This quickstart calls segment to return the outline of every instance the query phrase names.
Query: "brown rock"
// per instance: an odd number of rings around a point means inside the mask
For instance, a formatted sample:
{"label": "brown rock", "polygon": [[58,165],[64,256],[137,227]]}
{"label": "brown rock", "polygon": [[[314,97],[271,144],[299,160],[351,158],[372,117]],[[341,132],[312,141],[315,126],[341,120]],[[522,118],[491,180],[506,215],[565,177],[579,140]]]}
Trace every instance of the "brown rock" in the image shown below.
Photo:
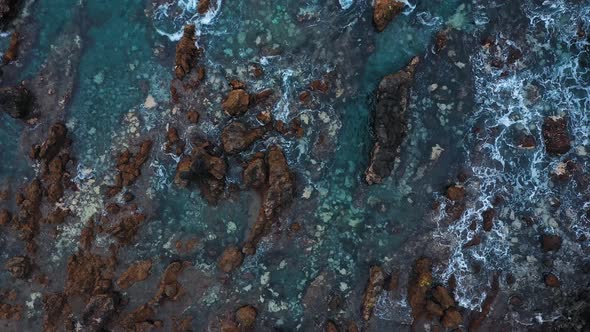
{"label": "brown rock", "polygon": [[196,111],[189,111],[187,114],[187,118],[190,123],[193,124],[197,124],[200,117],[199,113]]}
{"label": "brown rock", "polygon": [[255,323],[257,315],[257,312],[255,308],[249,305],[247,305],[238,309],[236,313],[236,319],[240,326],[244,327],[249,328],[253,327]]}
{"label": "brown rock", "polygon": [[365,289],[363,300],[362,309],[361,311],[363,320],[368,321],[372,317],[373,311],[377,301],[377,298],[383,289],[385,277],[383,271],[380,267],[376,266],[372,266],[370,269],[369,281]]}
{"label": "brown rock", "polygon": [[183,35],[176,47],[175,72],[176,77],[181,80],[186,76],[195,65],[198,57],[200,56],[201,52],[196,46],[195,42],[196,40],[195,34],[196,30],[194,25],[187,25],[184,29]]}
{"label": "brown rock", "polygon": [[412,315],[416,320],[420,317],[426,308],[426,295],[432,284],[432,263],[430,259],[426,258],[419,258],[414,264],[413,269],[408,284],[408,301],[412,310]]}
{"label": "brown rock", "polygon": [[440,286],[437,286],[433,289],[432,294],[433,298],[440,304],[442,308],[446,310],[450,307],[455,306],[455,302],[453,298],[449,292],[445,287],[438,285]]}
{"label": "brown rock", "polygon": [[121,288],[124,289],[128,288],[137,282],[145,280],[149,277],[152,266],[152,260],[143,260],[145,261],[140,261],[133,264],[123,273],[117,281],[117,285]]}
{"label": "brown rock", "polygon": [[555,288],[560,287],[560,282],[558,278],[553,274],[551,273],[549,273],[545,275],[544,280],[545,284],[549,287],[551,287]]}
{"label": "brown rock", "polygon": [[218,262],[218,266],[223,272],[228,273],[232,272],[233,270],[241,265],[243,260],[243,255],[239,248],[235,246],[228,246],[224,251],[220,258]]}
{"label": "brown rock", "polygon": [[85,252],[77,252],[68,259],[67,265],[65,291],[66,295],[79,295],[83,297],[89,297],[95,289],[100,289],[101,280],[108,279],[112,276],[113,263],[106,258],[101,256]]}
{"label": "brown rock", "polygon": [[440,53],[447,46],[448,40],[447,32],[445,31],[441,31],[437,33],[435,40],[434,50],[436,54]]}
{"label": "brown rock", "polygon": [[266,166],[264,160],[264,154],[258,154],[250,161],[249,161],[243,173],[243,181],[245,186],[249,188],[258,189],[262,189],[266,183],[267,177],[267,173]]}
{"label": "brown rock", "polygon": [[200,15],[203,15],[207,13],[208,12],[211,5],[210,0],[199,0],[197,10]]}
{"label": "brown rock", "polygon": [[453,329],[459,327],[463,322],[463,318],[460,312],[455,308],[450,308],[445,311],[445,312],[441,322],[444,327],[448,329]]}
{"label": "brown rock", "polygon": [[266,127],[260,127],[249,129],[241,122],[233,122],[223,129],[221,137],[222,145],[225,152],[229,154],[233,154],[238,153],[246,149],[257,140],[263,137],[266,132]]}
{"label": "brown rock", "polygon": [[43,306],[44,314],[43,331],[50,332],[57,332],[60,324],[60,322],[63,316],[67,316],[67,313],[69,310],[66,296],[60,293],[51,293],[43,295]]}
{"label": "brown rock", "polygon": [[8,260],[5,266],[7,270],[11,273],[14,278],[21,279],[25,279],[29,277],[32,270],[32,266],[31,262],[29,258],[25,256],[15,256]]}
{"label": "brown rock", "polygon": [[20,305],[13,305],[5,303],[0,303],[0,320],[21,320],[24,308]]}
{"label": "brown rock", "polygon": [[253,95],[250,99],[252,104],[258,104],[263,102],[273,95],[274,91],[271,89],[266,89],[264,90],[259,92]]}
{"label": "brown rock", "polygon": [[150,304],[154,304],[161,303],[164,299],[174,300],[180,296],[181,292],[181,286],[177,279],[179,275],[183,272],[187,264],[180,262],[173,262],[167,267],[162,276],[160,282],[158,290],[154,298],[150,302]]}
{"label": "brown rock", "polygon": [[337,326],[333,321],[329,320],[328,320],[325,327],[325,332],[338,332],[339,330]]}
{"label": "brown rock", "polygon": [[247,112],[248,108],[250,104],[250,97],[248,93],[242,89],[231,90],[221,106],[222,106],[223,111],[232,116],[239,116]]}
{"label": "brown rock", "polygon": [[19,43],[20,34],[16,31],[12,34],[8,48],[4,54],[3,56],[3,60],[4,64],[7,64],[16,60],[18,55],[18,50],[20,42]]}
{"label": "brown rock", "polygon": [[310,86],[310,90],[320,92],[324,94],[328,92],[329,90],[329,83],[324,80],[315,80],[311,82]]}
{"label": "brown rock", "polygon": [[556,251],[560,249],[561,247],[562,240],[560,236],[556,235],[548,234],[543,234],[541,237],[542,247],[545,252],[552,251]]}
{"label": "brown rock", "polygon": [[257,245],[261,238],[269,232],[272,225],[277,219],[281,210],[291,202],[294,196],[294,189],[295,187],[294,178],[290,170],[285,157],[280,147],[274,145],[269,148],[266,158],[266,162],[268,173],[268,179],[267,186],[263,192],[262,205],[257,219],[251,229],[246,242],[242,250],[246,254],[250,255],[255,253]]}
{"label": "brown rock", "polygon": [[548,154],[555,155],[560,155],[569,151],[571,147],[567,124],[567,119],[563,117],[549,117],[544,120],[542,127],[542,132],[545,144],[545,148]]}
{"label": "brown rock", "polygon": [[455,185],[454,185],[447,188],[447,192],[446,194],[447,198],[451,200],[452,201],[462,201],[465,197],[465,188],[461,186]]}
{"label": "brown rock", "polygon": [[496,213],[494,209],[487,209],[489,210],[485,210],[482,214],[483,223],[483,227],[484,231],[489,232],[492,230]]}
{"label": "brown rock", "polygon": [[377,30],[380,32],[384,31],[388,24],[397,16],[403,11],[404,5],[403,3],[395,0],[376,0],[374,9],[373,18],[373,22]]}
{"label": "brown rock", "polygon": [[426,306],[425,308],[428,313],[433,316],[438,317],[442,317],[444,313],[444,312],[443,308],[439,304],[432,301],[433,300],[429,300],[426,302]]}
{"label": "brown rock", "polygon": [[481,236],[478,234],[479,235],[475,235],[473,238],[463,245],[463,248],[469,248],[481,244],[482,240]]}
{"label": "brown rock", "polygon": [[406,115],[409,105],[409,95],[411,86],[413,82],[415,70],[420,60],[416,57],[411,60],[410,65],[396,73],[389,75],[382,79],[376,93],[376,100],[373,115],[373,126],[374,142],[370,158],[369,166],[365,173],[365,180],[369,185],[381,183],[385,178],[389,176],[392,170],[401,145],[407,132]]}
{"label": "brown rock", "polygon": [[5,209],[1,209],[3,210],[0,210],[0,225],[6,225],[9,223],[10,223],[12,217],[9,211]]}

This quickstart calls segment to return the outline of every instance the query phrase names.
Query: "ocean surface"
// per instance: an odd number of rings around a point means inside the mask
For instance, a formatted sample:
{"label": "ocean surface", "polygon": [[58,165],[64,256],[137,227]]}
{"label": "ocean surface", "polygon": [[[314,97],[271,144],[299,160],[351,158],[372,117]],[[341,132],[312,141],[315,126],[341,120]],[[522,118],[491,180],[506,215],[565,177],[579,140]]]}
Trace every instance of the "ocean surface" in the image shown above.
{"label": "ocean surface", "polygon": [[[165,267],[175,259],[190,260],[197,272],[181,282],[192,296],[162,308],[161,315],[192,315],[196,332],[209,328],[220,312],[244,303],[257,307],[260,330],[316,330],[324,311],[334,320],[355,319],[370,265],[377,264],[408,271],[421,248],[433,244],[442,248],[433,273],[440,283],[456,279],[455,298],[463,309],[480,310],[493,274],[509,270],[518,280],[508,293],[526,294],[546,291],[541,277],[547,268],[538,245],[541,232],[561,235],[565,255],[555,257],[551,270],[560,275],[564,293],[573,294],[582,273],[574,261],[588,260],[590,192],[573,181],[557,184],[552,175],[563,163],[573,159],[587,174],[590,131],[590,46],[587,38],[575,39],[579,29],[590,32],[590,3],[582,0],[491,0],[406,1],[405,10],[380,34],[373,29],[371,0],[267,0],[217,1],[217,8],[199,16],[196,0],[115,0],[36,0],[28,4],[23,19],[34,38],[16,65],[19,73],[14,81],[33,80],[65,38],[79,45],[74,72],[73,91],[62,119],[70,130],[77,167],[78,192],[66,194],[62,203],[75,214],[57,228],[53,243],[44,243],[46,257],[39,257],[39,265],[48,276],[63,276],[68,258],[78,249],[77,241],[87,220],[104,211],[103,188],[113,183],[116,153],[148,136],[156,142],[133,193],[149,220],[141,227],[135,243],[120,253],[120,261],[129,262],[150,258],[155,262],[150,279],[128,290],[129,310],[149,300]],[[198,46],[204,50],[201,62],[207,71],[197,108],[202,117],[195,129],[215,142],[220,137],[221,106],[230,79],[242,79],[253,92],[272,87],[277,97],[271,112],[279,120],[302,119],[305,135],[300,139],[272,135],[255,143],[242,159],[275,143],[282,147],[297,181],[296,198],[274,233],[262,240],[255,255],[246,257],[242,266],[222,281],[216,263],[225,246],[241,244],[258,212],[260,196],[244,189],[213,206],[195,189],[179,188],[173,183],[178,157],[164,152],[166,129],[177,110],[170,98],[170,82],[173,78],[175,47],[186,24],[196,24]],[[367,186],[363,179],[372,146],[372,116],[374,92],[382,78],[403,68],[414,55],[422,58],[411,92],[408,130],[392,175],[379,185]],[[16,186],[35,177],[36,168],[22,143],[31,126],[0,114],[0,183]],[[374,330],[407,329],[413,318],[405,296],[394,298],[382,296],[376,306]],[[563,318],[560,299],[543,305],[530,304],[503,316],[514,331]],[[541,129],[545,117],[566,116],[573,147],[567,154],[557,157],[546,154]],[[447,222],[445,188],[460,181],[467,191],[466,209],[457,222]],[[24,329],[36,330],[42,322],[41,289],[22,285],[22,297],[28,301]],[[299,103],[299,94],[314,80],[330,76],[330,94],[311,109]],[[497,209],[494,226],[480,245],[464,250],[464,245],[482,232],[482,213],[491,208]],[[343,304],[340,310],[330,311],[316,303],[309,287],[318,287]],[[516,47],[523,57],[500,68],[490,65],[494,57],[505,56]],[[175,241],[196,239],[197,249],[189,254],[178,254]],[[438,31],[448,31],[448,47],[436,55],[433,44]],[[531,149],[519,149],[517,139],[526,133],[538,143]],[[264,79],[256,80],[247,74],[253,62],[264,68]],[[0,241],[2,263],[12,254],[11,241]],[[240,186],[240,170],[229,170],[228,183]],[[486,36],[496,39],[497,54],[482,46]],[[300,224],[302,235],[286,236],[292,223]],[[105,250],[114,240],[105,235],[96,241]],[[533,228],[525,226],[527,216],[536,219]],[[59,290],[64,281],[49,285],[50,290]],[[1,45],[7,45],[10,35],[1,36]],[[8,274],[2,271],[2,283],[10,281]]]}

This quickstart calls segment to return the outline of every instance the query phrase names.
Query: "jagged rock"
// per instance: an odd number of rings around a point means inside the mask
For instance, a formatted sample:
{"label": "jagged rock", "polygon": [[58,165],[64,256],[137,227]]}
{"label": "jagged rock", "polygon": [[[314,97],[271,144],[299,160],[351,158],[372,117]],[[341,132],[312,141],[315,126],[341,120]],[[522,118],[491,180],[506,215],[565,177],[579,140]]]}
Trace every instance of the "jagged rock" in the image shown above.
{"label": "jagged rock", "polygon": [[134,310],[123,318],[120,324],[124,328],[129,331],[148,331],[152,328],[162,327],[162,322],[154,319],[155,315],[154,309],[148,304],[144,304]]}
{"label": "jagged rock", "polygon": [[196,111],[189,111],[187,114],[187,118],[189,122],[189,123],[193,124],[197,124],[200,117],[199,113]]}
{"label": "jagged rock", "polygon": [[182,187],[186,187],[192,180],[199,186],[202,196],[206,198],[208,202],[212,204],[216,203],[224,191],[225,185],[225,177],[227,170],[227,165],[224,159],[212,154],[211,149],[207,149],[210,143],[205,143],[193,148],[193,152],[191,157],[184,157],[177,166],[175,178],[175,183]]}
{"label": "jagged rock", "polygon": [[164,147],[164,151],[167,153],[172,153],[178,156],[182,155],[184,153],[185,145],[184,141],[180,137],[177,129],[173,127],[169,127],[167,131],[166,140]]}
{"label": "jagged rock", "polygon": [[186,76],[195,65],[198,57],[200,56],[201,52],[196,45],[196,35],[195,37],[196,30],[194,25],[187,25],[184,29],[183,35],[176,47],[175,72],[176,77],[181,80]]}
{"label": "jagged rock", "polygon": [[446,195],[449,200],[454,201],[456,202],[461,201],[465,198],[465,188],[462,186],[454,185],[447,188],[447,192]]}
{"label": "jagged rock", "polygon": [[486,209],[482,214],[483,223],[483,227],[484,231],[489,232],[492,230],[496,213],[494,209]]}
{"label": "jagged rock", "polygon": [[67,136],[68,131],[66,127],[63,123],[55,123],[50,127],[47,139],[38,147],[34,147],[32,155],[33,159],[43,160],[47,165],[55,158],[65,145],[69,143]]}
{"label": "jagged rock", "polygon": [[29,258],[25,256],[15,256],[8,260],[5,266],[7,270],[11,273],[14,278],[20,279],[24,279],[28,278],[32,270],[32,266],[31,262]]}
{"label": "jagged rock", "polygon": [[120,243],[125,244],[131,244],[139,230],[139,228],[146,220],[146,216],[138,211],[134,211],[128,215],[122,216],[112,225],[105,228],[105,232],[110,234],[117,239]]}
{"label": "jagged rock", "polygon": [[20,42],[19,40],[20,38],[20,34],[16,31],[12,34],[8,48],[4,54],[3,56],[3,60],[4,64],[7,64],[16,60],[18,56],[18,50]]}
{"label": "jagged rock", "polygon": [[218,263],[219,268],[225,273],[229,273],[242,264],[243,259],[243,255],[239,248],[235,246],[228,246],[224,251],[219,260]]}
{"label": "jagged rock", "polygon": [[164,299],[171,300],[175,300],[181,293],[181,286],[177,279],[187,266],[188,264],[176,261],[169,264],[161,277],[157,293],[154,297],[150,302],[150,304],[154,304],[161,303]]}
{"label": "jagged rock", "polygon": [[264,160],[264,153],[257,153],[248,163],[246,167],[243,172],[243,182],[246,187],[256,189],[261,189],[265,185],[267,177],[267,171],[266,166]]}
{"label": "jagged rock", "polygon": [[393,0],[376,0],[374,6],[373,21],[376,28],[379,32],[382,32],[392,20],[402,12],[404,7],[404,3],[399,1]]}
{"label": "jagged rock", "polygon": [[149,277],[152,266],[152,260],[143,260],[145,261],[140,261],[133,264],[124,272],[122,274],[116,283],[120,288],[125,289],[130,287],[134,284],[141,281],[145,280]]}
{"label": "jagged rock", "polygon": [[241,122],[233,122],[224,128],[221,136],[222,146],[225,152],[229,154],[233,154],[238,153],[246,149],[257,140],[263,137],[266,132],[266,127],[260,127],[249,129]]}
{"label": "jagged rock", "polygon": [[225,100],[223,101],[222,106],[223,111],[232,116],[239,116],[247,112],[248,108],[250,104],[250,96],[245,90],[241,89],[234,89],[236,90],[231,90]]}
{"label": "jagged rock", "polygon": [[387,76],[381,81],[376,94],[376,104],[374,114],[374,120],[373,129],[375,140],[368,169],[366,170],[365,179],[369,185],[382,182],[385,177],[389,176],[393,168],[394,162],[407,131],[406,120],[406,113],[409,106],[409,94],[414,75],[415,69],[420,60],[415,56],[407,67],[394,74]]}
{"label": "jagged rock", "polygon": [[62,317],[67,315],[67,313],[69,310],[66,296],[60,293],[51,293],[49,294],[44,294],[42,302],[43,302],[44,317],[43,320],[43,331],[52,332],[57,332],[59,327],[59,323]]}
{"label": "jagged rock", "polygon": [[211,5],[211,0],[199,0],[197,10],[200,15],[203,15],[208,12]]}
{"label": "jagged rock", "polygon": [[133,155],[128,149],[119,154],[117,161],[117,167],[118,173],[115,178],[116,182],[114,186],[110,187],[106,194],[109,198],[114,196],[120,192],[125,187],[133,184],[141,174],[141,169],[142,167],[149,157],[153,144],[152,140],[144,140],[141,144],[137,153]]}
{"label": "jagged rock", "polygon": [[547,234],[543,234],[541,238],[542,242],[542,247],[545,252],[552,251],[556,251],[560,249],[561,247],[561,241],[562,243],[561,237],[557,235]]}
{"label": "jagged rock", "polygon": [[102,294],[91,297],[82,314],[82,321],[80,322],[82,330],[87,331],[104,331],[105,326],[109,323],[116,311],[116,307],[118,300],[114,294]]}
{"label": "jagged rock", "polygon": [[19,86],[4,87],[0,88],[0,111],[6,113],[12,117],[18,119],[26,119],[31,113],[33,106],[33,96],[29,90],[20,84]]}
{"label": "jagged rock", "polygon": [[440,53],[447,46],[448,40],[447,32],[445,31],[441,31],[437,33],[435,40],[434,50],[436,54]]}
{"label": "jagged rock", "polygon": [[439,286],[434,287],[432,291],[432,295],[435,300],[439,303],[441,307],[445,310],[453,306],[455,306],[455,302],[453,298],[449,292],[445,287],[439,285]]}
{"label": "jagged rock", "polygon": [[549,273],[545,275],[544,280],[545,284],[549,287],[554,287],[552,288],[560,287],[560,282],[558,278],[553,274],[551,273]]}
{"label": "jagged rock", "polygon": [[274,91],[271,89],[266,89],[252,95],[250,98],[250,103],[255,105],[263,102],[273,95]]}
{"label": "jagged rock", "polygon": [[338,332],[339,330],[337,326],[333,321],[329,320],[328,320],[325,327],[325,332]]}
{"label": "jagged rock", "polygon": [[79,252],[69,257],[67,264],[65,291],[66,295],[79,295],[83,297],[89,297],[95,289],[100,289],[100,285],[103,280],[109,280],[112,276],[113,263],[106,258],[101,256],[85,252]]}
{"label": "jagged rock", "polygon": [[555,155],[560,155],[569,151],[571,147],[570,139],[568,131],[567,120],[565,117],[549,117],[544,120],[542,127],[542,132],[545,144],[545,148],[548,154]]}
{"label": "jagged rock", "polygon": [[240,308],[236,311],[236,319],[240,326],[247,328],[250,328],[254,326],[256,319],[257,315],[257,311],[256,310],[253,306],[247,305]]}
{"label": "jagged rock", "polygon": [[370,269],[369,280],[365,290],[362,307],[361,311],[363,320],[368,321],[372,316],[374,308],[377,302],[377,298],[383,289],[385,277],[383,270],[377,266],[372,266]]}
{"label": "jagged rock", "polygon": [[267,234],[271,227],[278,217],[281,210],[291,202],[294,196],[295,181],[287,163],[287,161],[280,147],[274,145],[269,148],[266,158],[266,163],[268,171],[268,178],[267,185],[262,194],[262,205],[257,219],[251,229],[246,242],[242,250],[245,254],[250,255],[255,253],[257,244],[263,236]]}
{"label": "jagged rock", "polygon": [[23,309],[24,309],[22,305],[13,305],[5,303],[0,303],[0,320],[20,320],[22,319]]}
{"label": "jagged rock", "polygon": [[412,316],[416,319],[420,317],[426,308],[426,295],[432,283],[432,261],[428,258],[419,258],[415,263],[408,284],[408,302],[412,310]]}
{"label": "jagged rock", "polygon": [[463,323],[463,318],[460,312],[455,308],[450,308],[445,311],[445,312],[441,322],[444,327],[448,329],[452,329],[456,328]]}
{"label": "jagged rock", "polygon": [[5,209],[1,209],[3,210],[0,210],[0,225],[6,225],[11,222],[12,217],[9,211]]}

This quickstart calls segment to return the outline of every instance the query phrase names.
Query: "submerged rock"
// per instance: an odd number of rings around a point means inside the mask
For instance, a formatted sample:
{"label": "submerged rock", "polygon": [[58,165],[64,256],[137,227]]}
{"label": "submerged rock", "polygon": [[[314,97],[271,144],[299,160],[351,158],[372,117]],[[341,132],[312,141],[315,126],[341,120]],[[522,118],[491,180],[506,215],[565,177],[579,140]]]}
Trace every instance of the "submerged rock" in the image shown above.
{"label": "submerged rock", "polygon": [[263,137],[266,132],[266,127],[259,127],[251,129],[247,128],[242,122],[233,122],[224,128],[221,137],[222,145],[225,152],[229,154],[233,154],[241,152],[248,148],[253,143],[257,140]]}
{"label": "submerged rock", "polygon": [[123,273],[117,281],[117,284],[120,288],[125,289],[130,287],[137,282],[145,280],[149,277],[152,266],[152,260],[146,260],[144,261],[140,261],[133,264]]}
{"label": "submerged rock", "polygon": [[397,16],[402,13],[404,7],[404,3],[399,1],[393,0],[376,0],[374,6],[373,21],[376,28],[381,33],[393,19]]}
{"label": "submerged rock", "polygon": [[542,127],[542,132],[545,144],[545,148],[548,154],[555,155],[561,155],[569,151],[571,147],[567,124],[567,119],[563,117],[549,117],[544,120]]}
{"label": "submerged rock", "polygon": [[377,302],[377,298],[383,289],[385,279],[385,275],[383,271],[380,267],[376,266],[372,266],[370,269],[369,280],[364,293],[362,308],[361,312],[363,320],[368,321],[372,316],[374,308]]}
{"label": "submerged rock", "polygon": [[28,278],[31,272],[32,268],[31,262],[29,258],[25,256],[17,256],[8,260],[6,264],[6,269],[11,273],[14,278],[20,279],[24,279]]}
{"label": "submerged rock", "polygon": [[24,119],[31,114],[33,103],[33,96],[28,89],[21,85],[16,86],[0,88],[0,110],[14,118],[19,119]]}
{"label": "submerged rock", "polygon": [[218,266],[223,272],[228,273],[241,265],[243,260],[243,255],[239,248],[235,246],[228,246],[224,251],[218,262]]}
{"label": "submerged rock", "polygon": [[371,158],[369,166],[365,174],[365,180],[370,185],[382,182],[385,177],[389,176],[394,166],[394,162],[407,131],[406,120],[406,113],[409,106],[409,94],[413,79],[416,67],[419,62],[418,58],[414,57],[406,68],[394,74],[387,76],[381,81],[376,94],[376,100],[373,129],[375,141],[371,154]]}
{"label": "submerged rock", "polygon": [[3,60],[4,64],[7,64],[16,60],[18,56],[18,50],[20,42],[20,34],[16,31],[12,34],[8,48],[4,54],[3,56]]}
{"label": "submerged rock", "polygon": [[7,24],[11,22],[17,15],[21,5],[23,1],[19,0],[0,0],[0,27],[3,31],[5,29]]}
{"label": "submerged rock", "polygon": [[254,307],[250,305],[247,305],[240,308],[236,311],[236,320],[239,324],[241,326],[246,328],[250,328],[254,326],[256,319],[257,315],[257,311]]}

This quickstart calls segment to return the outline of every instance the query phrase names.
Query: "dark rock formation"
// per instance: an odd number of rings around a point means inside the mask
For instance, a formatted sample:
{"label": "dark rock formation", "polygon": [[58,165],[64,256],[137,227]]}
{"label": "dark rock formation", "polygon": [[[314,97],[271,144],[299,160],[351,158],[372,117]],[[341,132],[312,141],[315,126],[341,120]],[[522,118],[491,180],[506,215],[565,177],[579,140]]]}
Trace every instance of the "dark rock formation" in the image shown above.
{"label": "dark rock formation", "polygon": [[384,178],[390,175],[392,169],[400,147],[406,134],[406,113],[409,106],[409,94],[414,75],[415,69],[419,61],[418,57],[414,57],[406,68],[394,74],[385,77],[381,82],[377,90],[373,129],[375,140],[371,155],[371,159],[365,177],[366,181],[369,185],[383,182]]}
{"label": "dark rock formation", "polygon": [[203,15],[209,11],[211,4],[211,0],[199,0],[197,10],[200,15]]}
{"label": "dark rock formation", "polygon": [[15,256],[8,260],[5,266],[7,270],[11,273],[14,278],[20,279],[24,279],[28,278],[31,272],[32,268],[31,262],[29,258],[25,256]]}
{"label": "dark rock formation", "polygon": [[243,182],[246,187],[256,189],[262,189],[265,183],[266,183],[267,173],[266,165],[264,159],[264,153],[257,153],[248,163],[243,172]]}
{"label": "dark rock formation", "polygon": [[33,96],[28,89],[21,85],[0,88],[0,110],[14,118],[21,119],[26,119],[31,113],[33,105]]}
{"label": "dark rock formation", "polygon": [[549,117],[544,120],[542,127],[542,132],[545,144],[545,148],[548,154],[555,155],[560,155],[569,151],[571,147],[567,124],[567,119],[563,117]]}
{"label": "dark rock formation", "polygon": [[218,266],[223,272],[228,273],[241,265],[243,260],[243,255],[239,248],[235,246],[228,246],[224,251],[218,262]]}
{"label": "dark rock formation", "polygon": [[428,258],[419,258],[414,264],[411,276],[408,282],[408,300],[409,304],[412,309],[412,315],[415,320],[421,317],[426,308],[426,295],[432,284],[432,261]]}
{"label": "dark rock formation", "polygon": [[210,204],[215,204],[223,193],[225,188],[225,178],[227,170],[227,165],[224,159],[216,155],[215,148],[208,142],[196,142],[191,156],[186,156],[178,163],[175,178],[175,183],[182,188],[188,186],[191,182],[196,183],[199,187],[203,196]]}
{"label": "dark rock formation", "polygon": [[263,137],[267,130],[266,127],[258,127],[251,129],[247,128],[243,123],[235,121],[231,123],[226,127],[223,130],[221,137],[222,146],[225,152],[229,154],[233,154],[241,152],[245,150],[257,140]]}
{"label": "dark rock formation", "polygon": [[380,267],[376,266],[372,266],[370,269],[369,280],[367,285],[365,289],[362,306],[361,313],[363,320],[368,321],[372,316],[374,308],[377,302],[377,298],[383,289],[385,279],[385,275],[383,271]]}
{"label": "dark rock formation", "polygon": [[257,315],[257,311],[254,307],[250,305],[247,305],[240,308],[236,311],[236,320],[239,324],[242,327],[246,328],[250,328],[254,326],[256,319]]}
{"label": "dark rock formation", "polygon": [[145,260],[143,261],[139,261],[131,265],[126,271],[122,273],[120,277],[117,281],[117,284],[120,288],[125,289],[130,287],[134,284],[141,281],[145,280],[149,277],[152,266],[152,260]]}
{"label": "dark rock formation", "polygon": [[118,173],[115,178],[115,185],[110,187],[106,193],[107,197],[112,197],[118,194],[125,187],[133,184],[141,174],[141,169],[142,167],[149,157],[153,143],[151,140],[144,140],[140,146],[137,153],[133,154],[127,149],[118,156],[117,161],[117,167]]}
{"label": "dark rock formation", "polygon": [[12,34],[8,48],[4,54],[3,57],[3,64],[7,64],[16,60],[18,56],[18,50],[20,42],[20,34],[16,31]]}
{"label": "dark rock formation", "polygon": [[178,298],[182,292],[181,291],[181,285],[177,280],[179,276],[185,269],[189,264],[177,261],[170,263],[164,272],[160,280],[159,286],[156,294],[149,304],[151,305],[160,303],[165,300],[174,300]]}
{"label": "dark rock formation", "polygon": [[548,234],[543,234],[541,237],[542,248],[544,252],[552,251],[556,251],[560,249],[561,247],[562,240],[560,236],[556,235]]}
{"label": "dark rock formation", "polygon": [[382,32],[392,20],[402,12],[404,7],[404,3],[394,0],[376,0],[374,6],[373,21],[376,28],[379,32]]}
{"label": "dark rock formation", "polygon": [[7,24],[9,23],[17,16],[21,6],[22,2],[21,0],[0,0],[0,29],[3,30],[5,29]]}
{"label": "dark rock formation", "polygon": [[228,114],[232,116],[238,116],[242,115],[247,112],[248,108],[250,104],[250,95],[246,91],[241,88],[239,88],[230,91],[228,95],[221,105],[223,110]]}
{"label": "dark rock formation", "polygon": [[176,77],[181,80],[188,74],[195,65],[197,60],[201,53],[201,51],[196,47],[195,25],[188,25],[185,26],[183,35],[176,47],[175,72]]}
{"label": "dark rock formation", "polygon": [[268,171],[268,177],[265,188],[262,192],[262,204],[256,221],[252,227],[242,251],[248,255],[254,254],[258,243],[268,232],[273,224],[277,219],[280,212],[285,207],[291,202],[294,196],[295,183],[293,175],[290,170],[285,157],[281,149],[277,146],[271,146],[268,151],[266,157],[266,164]]}

